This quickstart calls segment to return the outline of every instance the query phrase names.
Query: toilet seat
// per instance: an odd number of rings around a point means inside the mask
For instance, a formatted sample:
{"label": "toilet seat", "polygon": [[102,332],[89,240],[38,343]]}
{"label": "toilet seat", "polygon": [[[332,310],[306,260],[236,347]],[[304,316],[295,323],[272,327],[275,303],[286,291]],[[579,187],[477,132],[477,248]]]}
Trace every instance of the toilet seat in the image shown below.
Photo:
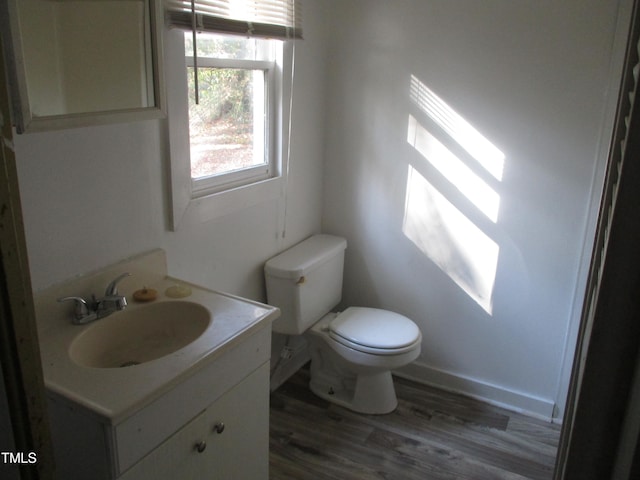
{"label": "toilet seat", "polygon": [[329,334],[330,338],[346,346],[361,352],[379,355],[398,355],[414,349],[421,342],[421,332],[415,323],[402,315],[385,310],[361,307],[350,307],[336,316],[329,324]]}

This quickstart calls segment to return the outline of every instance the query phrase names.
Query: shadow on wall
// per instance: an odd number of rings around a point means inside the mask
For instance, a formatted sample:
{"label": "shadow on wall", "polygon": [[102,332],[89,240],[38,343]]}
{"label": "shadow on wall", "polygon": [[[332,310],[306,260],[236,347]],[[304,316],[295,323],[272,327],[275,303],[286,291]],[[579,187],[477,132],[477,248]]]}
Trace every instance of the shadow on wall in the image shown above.
{"label": "shadow on wall", "polygon": [[499,189],[504,169],[505,155],[415,76],[411,76],[409,92],[413,110],[408,116],[407,141],[418,153],[408,167],[403,222],[402,227],[404,235],[472,299],[491,316],[493,308],[493,296],[500,250],[496,235],[500,200]]}

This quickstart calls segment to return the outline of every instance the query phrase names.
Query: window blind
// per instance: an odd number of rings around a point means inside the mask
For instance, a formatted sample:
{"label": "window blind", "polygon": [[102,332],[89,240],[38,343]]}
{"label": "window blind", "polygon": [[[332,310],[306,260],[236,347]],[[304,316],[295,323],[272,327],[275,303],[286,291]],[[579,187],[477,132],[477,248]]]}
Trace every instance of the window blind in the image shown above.
{"label": "window blind", "polygon": [[198,31],[221,32],[249,36],[272,38],[302,38],[302,27],[301,0],[193,0],[165,0],[167,22],[170,27],[192,30],[195,16],[195,26]]}

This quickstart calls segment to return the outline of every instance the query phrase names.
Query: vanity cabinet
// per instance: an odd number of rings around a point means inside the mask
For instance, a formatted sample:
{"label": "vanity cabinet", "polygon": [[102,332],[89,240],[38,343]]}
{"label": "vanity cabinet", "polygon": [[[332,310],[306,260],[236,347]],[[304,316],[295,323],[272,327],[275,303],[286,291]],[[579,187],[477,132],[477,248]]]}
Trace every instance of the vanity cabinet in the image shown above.
{"label": "vanity cabinet", "polygon": [[236,479],[268,479],[268,448],[265,448],[265,439],[268,439],[268,364],[265,364],[220,398],[123,475],[121,480],[174,480],[180,478],[231,480]]}
{"label": "vanity cabinet", "polygon": [[[58,478],[81,480],[167,480],[184,479],[268,480],[268,459],[270,322],[265,322],[256,331],[222,350],[154,399],[120,419],[109,419],[85,406],[70,401],[63,396],[49,392],[49,403]],[[122,385],[123,396],[131,385]],[[131,368],[145,368],[141,365]]]}

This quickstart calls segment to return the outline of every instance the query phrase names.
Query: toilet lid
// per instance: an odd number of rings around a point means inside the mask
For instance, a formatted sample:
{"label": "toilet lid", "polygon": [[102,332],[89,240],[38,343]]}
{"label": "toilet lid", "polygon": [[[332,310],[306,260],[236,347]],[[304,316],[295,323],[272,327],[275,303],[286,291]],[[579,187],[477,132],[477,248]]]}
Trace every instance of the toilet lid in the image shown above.
{"label": "toilet lid", "polygon": [[338,341],[345,340],[353,344],[371,348],[384,350],[389,349],[398,350],[413,344],[420,339],[420,331],[416,324],[405,316],[385,310],[360,307],[349,307],[330,322],[329,327],[331,337]]}

